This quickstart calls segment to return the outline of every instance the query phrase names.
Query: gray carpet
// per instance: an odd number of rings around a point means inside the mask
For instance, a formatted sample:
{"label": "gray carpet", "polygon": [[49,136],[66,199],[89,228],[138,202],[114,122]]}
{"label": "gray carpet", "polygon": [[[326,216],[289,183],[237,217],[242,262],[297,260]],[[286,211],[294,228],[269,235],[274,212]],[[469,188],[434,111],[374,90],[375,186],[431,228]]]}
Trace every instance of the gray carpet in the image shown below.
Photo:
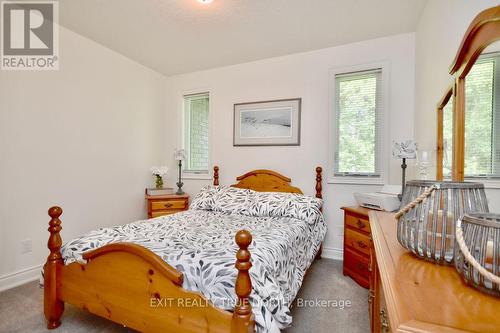
{"label": "gray carpet", "polygon": [[[367,290],[358,286],[354,281],[342,275],[342,262],[325,259],[314,262],[306,277],[292,310],[293,316],[293,325],[284,332],[288,333],[311,332],[319,333],[326,332],[364,333],[369,332],[369,323],[367,301]],[[62,319],[62,326],[56,330],[50,331],[45,329],[45,320],[43,316],[43,290],[39,288],[37,282],[32,282],[16,288],[0,293],[0,332],[63,332],[80,333],[103,332],[132,332],[125,328],[67,304]],[[342,301],[346,305],[349,300],[352,305],[342,307]]]}

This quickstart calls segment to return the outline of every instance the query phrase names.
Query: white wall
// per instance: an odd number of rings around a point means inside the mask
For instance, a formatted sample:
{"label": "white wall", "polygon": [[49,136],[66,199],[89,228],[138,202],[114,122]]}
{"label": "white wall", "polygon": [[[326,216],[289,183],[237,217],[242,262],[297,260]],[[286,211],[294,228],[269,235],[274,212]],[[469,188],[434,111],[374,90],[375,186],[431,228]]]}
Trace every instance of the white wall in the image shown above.
{"label": "white wall", "polygon": [[[221,167],[221,184],[231,184],[238,175],[255,168],[270,168],[291,177],[294,183],[310,195],[314,193],[314,169],[318,164],[325,168],[324,186],[325,212],[329,229],[325,242],[326,254],[340,257],[342,245],[342,205],[354,204],[353,193],[359,191],[376,191],[380,186],[364,185],[327,184],[329,92],[329,69],[346,67],[384,61],[389,62],[390,78],[388,139],[416,137],[421,149],[435,149],[435,105],[452,79],[447,72],[467,26],[477,13],[500,2],[491,0],[442,0],[428,1],[415,34],[406,34],[166,78],[94,42],[61,27],[60,70],[51,72],[0,72],[0,290],[22,280],[32,278],[47,255],[47,207],[56,204],[63,206],[63,239],[67,240],[89,230],[104,226],[124,223],[145,217],[144,187],[151,185],[150,166],[164,162],[172,169],[166,185],[175,186],[176,166],[173,161],[173,150],[181,145],[180,116],[183,94],[210,90],[211,94],[211,162]],[[299,147],[232,147],[233,103],[302,97],[302,141]],[[400,162],[389,157],[389,183],[400,184]],[[187,192],[193,195],[211,180],[185,180]],[[500,190],[487,190],[492,210],[500,204]],[[33,253],[22,254],[20,241],[26,239],[33,240]]]}
{"label": "white wall", "polygon": [[[498,0],[442,0],[438,1],[428,1],[420,19],[416,33],[416,103],[415,134],[420,148],[431,150],[436,148],[436,106],[447,88],[453,81],[449,73],[449,68],[455,56],[461,41],[469,25],[476,15],[483,10],[500,4]],[[490,189],[486,191],[490,202],[490,210],[500,212],[500,189]]]}
{"label": "white wall", "polygon": [[[37,268],[47,257],[47,209],[54,204],[63,206],[63,241],[95,228],[128,222],[145,217],[144,188],[151,184],[150,167],[159,162],[160,148],[160,131],[164,127],[165,77],[102,46],[61,27],[60,32],[60,71],[0,71],[0,290],[38,274]],[[34,252],[22,255],[20,240],[32,239]]]}
{"label": "white wall", "polygon": [[[314,193],[314,170],[317,165],[327,168],[328,152],[329,77],[329,69],[385,61],[389,62],[390,76],[389,111],[390,124],[388,138],[413,137],[414,124],[414,47],[415,41],[414,34],[410,33],[315,51],[171,77],[167,81],[167,112],[171,124],[165,149],[165,161],[171,161],[174,147],[181,145],[180,126],[180,115],[183,93],[210,90],[211,96],[212,135],[211,139],[212,163],[220,166],[221,184],[234,184],[235,177],[249,170],[260,168],[272,169],[291,177],[294,183],[310,195]],[[233,126],[233,104],[236,103],[302,97],[302,116],[301,145],[297,147],[232,147]],[[342,229],[343,221],[340,206],[354,203],[352,192],[377,190],[378,186],[327,184],[324,180],[325,211],[329,228],[325,243],[328,254],[339,254],[338,250],[342,248]],[[390,159],[390,183],[400,184],[400,161]],[[194,195],[208,180],[185,180],[187,192]],[[175,185],[173,178],[168,185]]]}

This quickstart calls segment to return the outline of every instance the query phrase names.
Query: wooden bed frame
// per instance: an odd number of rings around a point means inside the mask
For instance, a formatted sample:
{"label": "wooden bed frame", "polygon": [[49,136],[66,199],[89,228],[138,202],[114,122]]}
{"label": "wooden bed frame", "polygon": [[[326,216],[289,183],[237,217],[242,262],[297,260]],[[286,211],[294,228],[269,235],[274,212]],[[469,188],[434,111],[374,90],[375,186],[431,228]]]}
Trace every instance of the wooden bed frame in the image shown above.
{"label": "wooden bed frame", "polygon": [[[238,299],[233,312],[222,310],[209,303],[201,293],[188,291],[182,288],[183,275],[150,250],[132,243],[113,243],[85,253],[83,257],[87,262],[83,264],[75,262],[65,266],[60,250],[62,243],[60,233],[62,208],[53,206],[48,212],[50,217],[48,246],[50,253],[44,266],[44,310],[48,329],[54,329],[60,326],[65,302],[115,322],[142,332],[180,332],[247,333],[255,331],[255,323],[251,305],[248,298],[252,289],[251,281],[248,271],[251,267],[249,247],[252,240],[250,232],[243,230],[238,231],[234,238],[238,246],[235,266],[238,271],[235,288]],[[255,170],[237,178],[238,183],[231,186],[261,191],[303,193],[300,189],[290,185],[291,179],[271,170]],[[316,167],[316,197],[322,198],[321,167]],[[219,185],[219,169],[216,165],[214,169],[214,185]]]}

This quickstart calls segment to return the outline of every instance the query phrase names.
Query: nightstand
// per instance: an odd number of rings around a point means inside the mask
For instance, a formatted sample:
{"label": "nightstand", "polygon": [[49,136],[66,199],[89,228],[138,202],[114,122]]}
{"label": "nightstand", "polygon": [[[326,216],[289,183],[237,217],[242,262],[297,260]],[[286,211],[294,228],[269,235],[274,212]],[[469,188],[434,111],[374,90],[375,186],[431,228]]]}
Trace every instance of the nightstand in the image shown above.
{"label": "nightstand", "polygon": [[147,195],[145,196],[148,206],[148,218],[152,218],[160,216],[172,214],[183,211],[187,210],[189,205],[189,194],[180,195],[172,194],[170,195],[153,195],[155,196]]}
{"label": "nightstand", "polygon": [[365,288],[369,288],[369,278],[370,274],[369,270],[370,252],[372,245],[370,225],[368,215],[371,210],[358,206],[351,207],[341,207],[344,211],[344,225],[343,274],[349,276],[361,286]]}

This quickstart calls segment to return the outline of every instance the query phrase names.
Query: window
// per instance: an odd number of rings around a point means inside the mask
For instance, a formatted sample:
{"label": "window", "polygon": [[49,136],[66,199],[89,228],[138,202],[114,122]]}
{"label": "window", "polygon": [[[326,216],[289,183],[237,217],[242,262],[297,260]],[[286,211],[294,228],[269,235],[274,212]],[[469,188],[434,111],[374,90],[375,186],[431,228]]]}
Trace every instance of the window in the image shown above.
{"label": "window", "polygon": [[183,172],[195,174],[208,174],[209,164],[209,93],[203,93],[199,94],[184,95],[184,148],[186,151],[186,160]]}
{"label": "window", "polygon": [[334,113],[333,134],[333,171],[335,177],[343,176],[358,177],[381,177],[381,171],[382,103],[382,69],[364,71],[335,75]]}

